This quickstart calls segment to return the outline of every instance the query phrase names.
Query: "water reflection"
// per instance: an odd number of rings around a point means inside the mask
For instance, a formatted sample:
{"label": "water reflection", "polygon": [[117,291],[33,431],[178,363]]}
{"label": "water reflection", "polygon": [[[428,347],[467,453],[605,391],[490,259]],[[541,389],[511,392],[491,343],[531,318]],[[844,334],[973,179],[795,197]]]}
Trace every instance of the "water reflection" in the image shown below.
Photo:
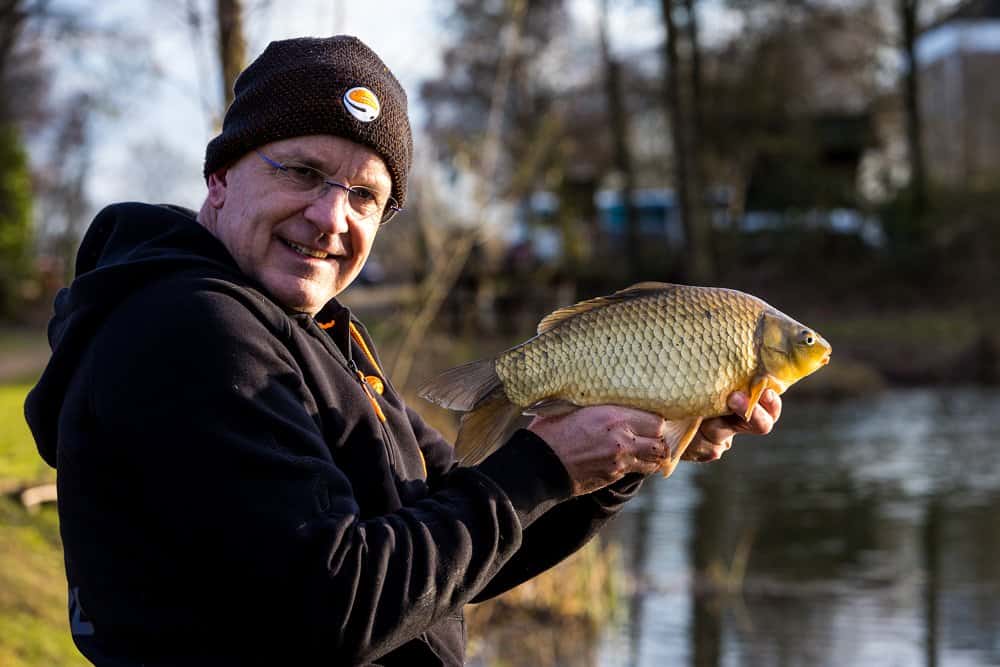
{"label": "water reflection", "polygon": [[[653,481],[613,528],[637,582],[628,622],[607,632],[596,662],[614,666],[693,665],[1000,665],[1000,455],[1000,427],[992,416],[1000,413],[1000,392],[965,389],[956,391],[899,391],[864,400],[808,405],[789,400],[779,429],[765,440],[744,439],[723,464],[682,466],[668,482]],[[744,574],[739,554],[741,543],[750,546]]]}

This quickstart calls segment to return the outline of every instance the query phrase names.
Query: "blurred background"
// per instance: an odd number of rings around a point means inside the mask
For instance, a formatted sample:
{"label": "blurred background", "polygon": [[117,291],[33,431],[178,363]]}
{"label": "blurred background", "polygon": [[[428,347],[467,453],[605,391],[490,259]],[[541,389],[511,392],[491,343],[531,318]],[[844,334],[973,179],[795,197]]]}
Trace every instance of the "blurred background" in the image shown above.
{"label": "blurred background", "polygon": [[48,357],[44,328],[55,292],[71,280],[77,246],[95,212],[113,201],[138,200],[199,208],[205,191],[201,171],[205,144],[218,130],[235,75],[274,38],[354,33],[380,54],[408,90],[417,143],[406,211],[381,232],[364,274],[342,297],[370,326],[396,385],[443,433],[454,434],[455,418],[416,399],[411,388],[446,366],[494,354],[530,336],[539,318],[556,307],[648,279],[725,286],[752,292],[822,332],[836,350],[832,365],[789,391],[779,429],[765,439],[743,437],[721,463],[681,466],[669,480],[653,479],[598,541],[552,572],[491,603],[470,608],[470,665],[1000,665],[1000,425],[1000,344],[996,258],[1000,252],[1000,0],[421,0],[350,3],[334,0],[218,0],[91,2],[75,0],[0,0],[0,665],[83,665],[69,638],[61,551],[49,469],[38,458],[21,414],[23,399]]}

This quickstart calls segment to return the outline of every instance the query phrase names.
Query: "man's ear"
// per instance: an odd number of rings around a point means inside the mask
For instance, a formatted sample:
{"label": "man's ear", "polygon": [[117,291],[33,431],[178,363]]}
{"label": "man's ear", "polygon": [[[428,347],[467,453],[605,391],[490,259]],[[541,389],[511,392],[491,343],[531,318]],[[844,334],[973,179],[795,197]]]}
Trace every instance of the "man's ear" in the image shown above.
{"label": "man's ear", "polygon": [[218,209],[222,207],[225,201],[227,192],[227,182],[228,168],[222,168],[210,174],[207,180],[208,193],[207,198],[208,203],[214,208]]}

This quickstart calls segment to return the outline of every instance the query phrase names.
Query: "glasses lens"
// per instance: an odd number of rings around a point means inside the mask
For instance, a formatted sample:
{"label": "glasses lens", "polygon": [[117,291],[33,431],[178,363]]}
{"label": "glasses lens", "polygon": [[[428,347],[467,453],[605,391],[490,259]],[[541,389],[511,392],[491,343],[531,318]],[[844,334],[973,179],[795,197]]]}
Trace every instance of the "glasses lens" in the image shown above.
{"label": "glasses lens", "polygon": [[289,188],[299,193],[310,195],[320,192],[325,184],[325,176],[320,172],[314,168],[293,163],[284,164],[284,169],[280,170],[279,174],[283,176],[285,181]]}
{"label": "glasses lens", "polygon": [[368,217],[377,213],[380,208],[378,197],[374,192],[366,188],[360,187],[352,187],[349,191],[349,202],[352,209],[361,217]]}
{"label": "glasses lens", "polygon": [[381,219],[380,224],[384,225],[394,218],[397,213],[401,210],[394,198],[390,197],[384,210]]}

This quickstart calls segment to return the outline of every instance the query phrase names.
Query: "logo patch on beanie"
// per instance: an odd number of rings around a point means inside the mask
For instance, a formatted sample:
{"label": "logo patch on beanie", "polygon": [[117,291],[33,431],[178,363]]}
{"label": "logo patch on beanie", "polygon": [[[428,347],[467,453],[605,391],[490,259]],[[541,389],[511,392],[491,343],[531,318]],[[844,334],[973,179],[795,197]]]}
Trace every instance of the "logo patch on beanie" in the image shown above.
{"label": "logo patch on beanie", "polygon": [[380,103],[377,97],[370,89],[363,87],[355,87],[350,89],[344,94],[343,101],[345,107],[353,117],[363,122],[370,122],[376,119],[380,112]]}

